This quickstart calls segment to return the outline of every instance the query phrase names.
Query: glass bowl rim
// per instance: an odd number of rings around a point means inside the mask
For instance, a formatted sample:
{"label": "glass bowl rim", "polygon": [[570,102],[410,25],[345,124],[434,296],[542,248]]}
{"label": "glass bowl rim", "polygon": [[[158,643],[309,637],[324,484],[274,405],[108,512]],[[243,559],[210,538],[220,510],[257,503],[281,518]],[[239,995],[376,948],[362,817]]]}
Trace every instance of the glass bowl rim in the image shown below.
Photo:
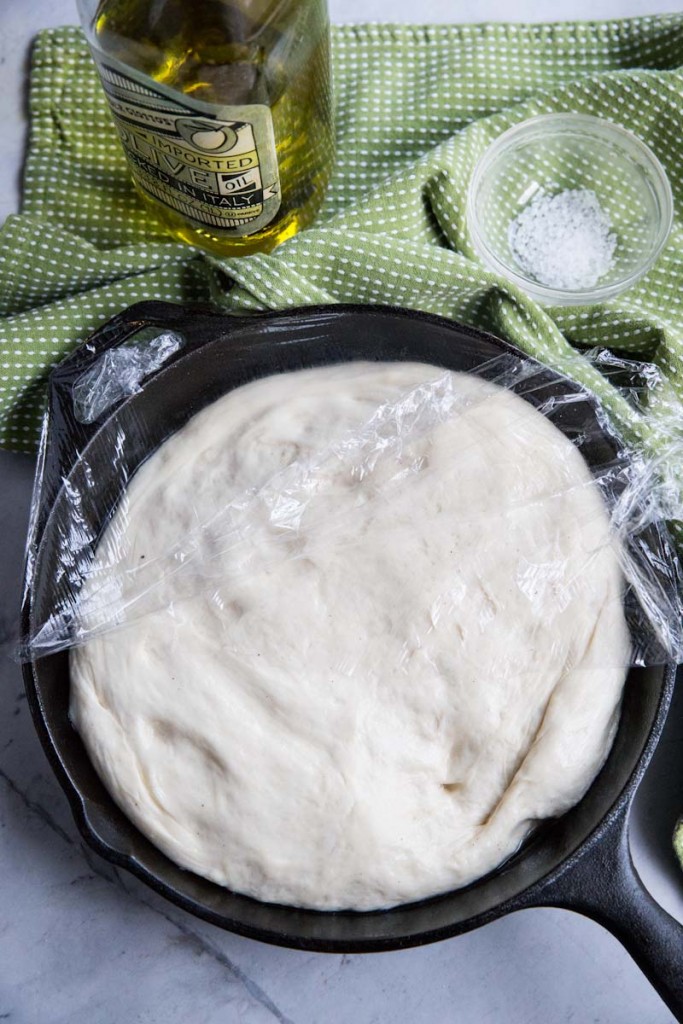
{"label": "glass bowl rim", "polygon": [[[466,206],[466,219],[474,249],[488,268],[510,281],[534,299],[548,305],[584,305],[605,301],[624,291],[649,271],[661,253],[669,237],[673,225],[674,205],[672,190],[666,171],[653,150],[636,134],[616,123],[595,115],[570,112],[555,112],[532,116],[508,128],[490,143],[476,164],[469,183]],[[603,285],[588,289],[568,290],[546,286],[514,270],[496,255],[486,242],[480,229],[476,198],[482,182],[499,157],[522,138],[545,135],[548,130],[572,130],[591,137],[604,144],[608,139],[648,174],[660,211],[657,235],[648,255],[626,275]]]}

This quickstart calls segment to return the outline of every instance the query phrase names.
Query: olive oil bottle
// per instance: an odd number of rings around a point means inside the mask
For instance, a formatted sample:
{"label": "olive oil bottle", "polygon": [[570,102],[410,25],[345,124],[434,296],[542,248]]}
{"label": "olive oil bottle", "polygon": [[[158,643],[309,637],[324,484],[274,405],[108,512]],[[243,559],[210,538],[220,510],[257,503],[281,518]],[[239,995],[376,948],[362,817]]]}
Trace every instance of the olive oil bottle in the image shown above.
{"label": "olive oil bottle", "polygon": [[174,237],[224,256],[270,250],[311,222],[322,201],[333,163],[333,132],[329,70],[329,27],[326,0],[78,0],[81,18],[135,183],[147,205]]}

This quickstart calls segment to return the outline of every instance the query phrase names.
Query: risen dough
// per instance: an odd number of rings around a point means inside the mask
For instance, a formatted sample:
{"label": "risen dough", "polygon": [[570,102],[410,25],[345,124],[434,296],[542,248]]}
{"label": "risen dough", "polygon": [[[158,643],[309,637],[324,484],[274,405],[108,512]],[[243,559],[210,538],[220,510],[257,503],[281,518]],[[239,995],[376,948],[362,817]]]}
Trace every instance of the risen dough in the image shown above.
{"label": "risen dough", "polygon": [[[117,803],[144,833],[178,864],[238,891],[271,901],[321,908],[379,908],[462,886],[492,869],[515,850],[535,820],[563,812],[584,793],[607,754],[615,726],[630,645],[621,605],[621,578],[601,498],[579,453],[561,433],[521,398],[456,373],[451,383],[470,403],[400,452],[401,481],[393,455],[365,476],[327,465],[320,499],[339,513],[327,530],[315,516],[284,541],[263,525],[261,545],[273,551],[246,576],[237,571],[241,556],[208,538],[201,562],[217,582],[73,651],[71,713],[97,769]],[[378,404],[444,372],[423,364],[355,364],[260,379],[214,402],[160,448],[135,476],[99,550],[115,549],[123,571],[166,556],[199,522],[216,524],[227,500],[269,480],[274,472],[367,421]]]}

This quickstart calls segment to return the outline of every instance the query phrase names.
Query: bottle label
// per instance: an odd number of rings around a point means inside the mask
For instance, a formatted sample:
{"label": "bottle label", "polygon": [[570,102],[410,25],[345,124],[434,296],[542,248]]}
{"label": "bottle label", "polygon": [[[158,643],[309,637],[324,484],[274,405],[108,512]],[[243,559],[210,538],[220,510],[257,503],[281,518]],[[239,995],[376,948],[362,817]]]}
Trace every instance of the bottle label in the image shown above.
{"label": "bottle label", "polygon": [[239,236],[251,235],[270,223],[279,209],[281,200],[278,167],[271,111],[267,105],[218,106],[192,99],[95,50],[94,56],[117,130],[137,185],[149,196],[197,224]]}

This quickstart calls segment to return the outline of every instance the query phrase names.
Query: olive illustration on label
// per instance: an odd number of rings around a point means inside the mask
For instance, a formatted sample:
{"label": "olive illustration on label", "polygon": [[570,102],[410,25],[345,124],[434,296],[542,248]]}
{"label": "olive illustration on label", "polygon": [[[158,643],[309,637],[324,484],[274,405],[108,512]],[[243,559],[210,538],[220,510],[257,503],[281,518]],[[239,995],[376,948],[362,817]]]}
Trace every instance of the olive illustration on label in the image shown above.
{"label": "olive illustration on label", "polygon": [[233,148],[237,142],[238,136],[231,123],[193,117],[194,118],[176,118],[176,129],[181,137],[195,148],[208,153],[224,153]]}

